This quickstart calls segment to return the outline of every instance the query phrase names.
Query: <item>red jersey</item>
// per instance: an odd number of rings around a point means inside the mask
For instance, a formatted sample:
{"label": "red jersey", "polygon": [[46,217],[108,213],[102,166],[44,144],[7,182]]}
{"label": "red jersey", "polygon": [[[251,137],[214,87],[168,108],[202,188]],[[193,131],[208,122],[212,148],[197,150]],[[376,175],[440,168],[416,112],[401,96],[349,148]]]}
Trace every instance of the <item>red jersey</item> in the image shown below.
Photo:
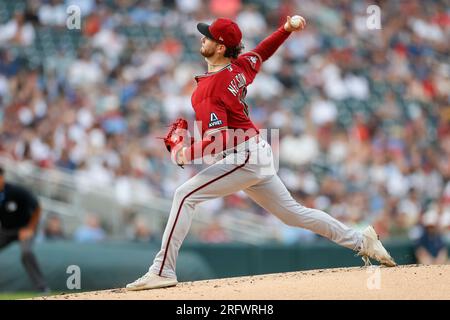
{"label": "red jersey", "polygon": [[[286,31],[281,27],[265,39],[253,50],[241,55],[219,71],[207,73],[195,77],[197,83],[197,87],[192,96],[191,100],[195,113],[197,123],[201,123],[201,128],[198,128],[204,140],[193,143],[188,150],[186,155],[189,160],[196,158],[200,155],[207,145],[213,141],[208,136],[222,131],[225,143],[227,129],[241,129],[246,132],[251,132],[245,139],[259,133],[258,128],[254,125],[249,116],[249,109],[244,100],[247,92],[247,86],[251,84],[260,69],[263,62],[268,59],[285,40],[291,33]],[[228,145],[224,143],[224,148]]]}
{"label": "red jersey", "polygon": [[201,131],[202,135],[226,128],[233,129],[254,129],[257,133],[257,128],[250,119],[248,107],[244,100],[247,92],[247,88],[253,81],[262,64],[262,60],[258,53],[248,52],[249,53],[243,54],[219,71],[204,74],[196,77],[197,87],[193,94],[191,99],[197,121],[201,123]]}

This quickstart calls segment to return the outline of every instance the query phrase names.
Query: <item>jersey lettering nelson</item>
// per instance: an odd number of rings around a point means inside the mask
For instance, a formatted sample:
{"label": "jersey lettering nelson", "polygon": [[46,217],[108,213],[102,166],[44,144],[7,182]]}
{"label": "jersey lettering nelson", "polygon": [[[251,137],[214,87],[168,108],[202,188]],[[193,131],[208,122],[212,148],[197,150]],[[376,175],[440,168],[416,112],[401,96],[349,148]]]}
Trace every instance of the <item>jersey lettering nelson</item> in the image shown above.
{"label": "jersey lettering nelson", "polygon": [[254,129],[258,131],[256,127],[249,118],[249,109],[244,100],[247,93],[247,86],[252,83],[261,66],[261,60],[256,53],[249,52],[241,55],[229,65],[216,72],[208,73],[196,77],[197,87],[192,96],[192,103],[196,116],[196,120],[200,122],[202,127],[202,134],[209,133],[228,128],[233,129]]}
{"label": "jersey lettering nelson", "polygon": [[234,72],[229,78],[226,84],[226,92],[222,97],[222,101],[233,114],[233,119],[229,119],[229,124],[231,127],[245,129],[256,128],[250,120],[249,117],[249,108],[245,100],[247,92],[247,86],[251,84],[259,71],[261,66],[261,58],[255,53],[249,52],[239,56],[238,59],[234,60],[232,66]]}

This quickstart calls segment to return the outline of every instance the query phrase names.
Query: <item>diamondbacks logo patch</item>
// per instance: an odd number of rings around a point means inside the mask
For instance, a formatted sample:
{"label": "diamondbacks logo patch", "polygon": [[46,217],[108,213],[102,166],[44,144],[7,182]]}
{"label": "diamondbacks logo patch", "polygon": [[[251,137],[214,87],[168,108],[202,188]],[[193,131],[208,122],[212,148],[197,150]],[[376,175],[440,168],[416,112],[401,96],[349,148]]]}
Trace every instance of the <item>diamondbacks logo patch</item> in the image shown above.
{"label": "diamondbacks logo patch", "polygon": [[213,111],[210,115],[210,123],[208,125],[209,128],[220,125],[222,125],[222,119],[221,121]]}
{"label": "diamondbacks logo patch", "polygon": [[252,67],[254,69],[256,68],[257,58],[254,56],[250,56],[246,58],[249,60]]}

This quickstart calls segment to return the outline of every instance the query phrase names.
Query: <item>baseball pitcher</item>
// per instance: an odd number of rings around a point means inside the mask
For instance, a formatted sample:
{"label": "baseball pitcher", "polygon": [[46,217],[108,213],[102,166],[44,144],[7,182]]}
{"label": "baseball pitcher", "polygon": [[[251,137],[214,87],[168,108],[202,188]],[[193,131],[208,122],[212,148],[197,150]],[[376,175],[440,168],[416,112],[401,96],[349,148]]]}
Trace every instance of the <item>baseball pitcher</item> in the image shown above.
{"label": "baseball pitcher", "polygon": [[194,142],[186,135],[187,123],[184,119],[178,119],[172,126],[164,141],[173,161],[180,166],[208,157],[214,157],[215,162],[180,186],[175,193],[171,210],[162,240],[162,245],[147,273],[135,281],[127,285],[127,290],[140,290],[173,286],[177,284],[176,267],[177,256],[182,243],[189,230],[196,205],[204,201],[229,195],[242,190],[255,202],[288,225],[308,229],[358,253],[366,263],[372,258],[387,266],[397,265],[380,242],[374,229],[370,226],[361,232],[349,228],[323,211],[307,208],[295,201],[276,173],[271,146],[261,136],[259,131],[250,118],[248,106],[244,100],[248,86],[252,83],[261,68],[262,63],[271,57],[289,36],[293,32],[301,31],[306,25],[305,19],[296,17],[296,22],[288,16],[284,24],[250,51],[242,54],[242,34],[237,24],[229,19],[219,18],[210,25],[199,23],[196,27],[202,36],[200,52],[208,66],[208,72],[195,77],[197,86],[192,95],[191,101],[202,138]]}

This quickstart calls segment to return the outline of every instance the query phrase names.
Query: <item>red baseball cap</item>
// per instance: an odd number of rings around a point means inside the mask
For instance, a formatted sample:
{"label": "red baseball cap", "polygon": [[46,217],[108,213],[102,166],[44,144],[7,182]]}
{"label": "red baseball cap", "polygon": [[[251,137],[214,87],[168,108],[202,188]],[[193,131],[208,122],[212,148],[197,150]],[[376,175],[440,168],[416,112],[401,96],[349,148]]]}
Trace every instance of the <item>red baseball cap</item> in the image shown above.
{"label": "red baseball cap", "polygon": [[205,36],[218,42],[225,45],[227,47],[234,47],[238,46],[241,42],[242,38],[242,33],[239,27],[235,22],[230,19],[224,18],[218,18],[210,25],[203,23],[198,23],[197,26],[198,31]]}

